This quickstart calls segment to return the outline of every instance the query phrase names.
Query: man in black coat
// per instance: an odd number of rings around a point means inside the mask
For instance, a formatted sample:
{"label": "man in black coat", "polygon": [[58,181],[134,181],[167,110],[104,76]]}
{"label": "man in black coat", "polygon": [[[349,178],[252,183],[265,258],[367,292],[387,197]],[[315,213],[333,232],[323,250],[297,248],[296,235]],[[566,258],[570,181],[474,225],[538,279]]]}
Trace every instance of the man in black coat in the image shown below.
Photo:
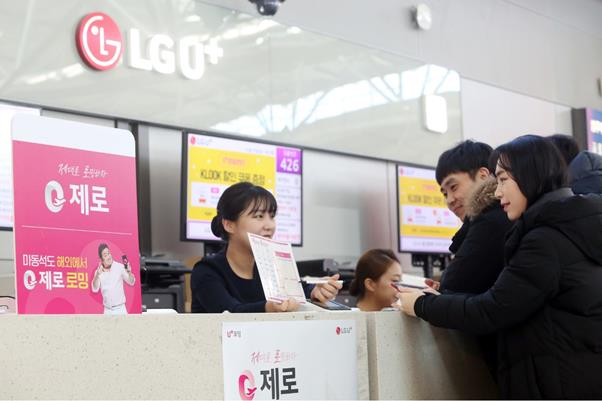
{"label": "man in black coat", "polygon": [[463,221],[463,225],[453,238],[449,251],[455,256],[443,273],[440,285],[434,284],[440,292],[452,292],[478,294],[486,291],[494,284],[504,265],[503,250],[505,233],[512,226],[494,194],[496,184],[489,171],[488,164],[492,148],[486,144],[467,140],[448,150],[440,156],[436,170],[436,177],[449,209]]}
{"label": "man in black coat", "polygon": [[587,151],[582,151],[570,162],[569,169],[569,176],[572,189],[575,194],[586,194],[591,193],[602,194],[602,155]]}
{"label": "man in black coat", "polygon": [[[489,145],[467,140],[448,150],[440,156],[436,170],[436,177],[449,209],[463,221],[463,225],[453,238],[449,251],[454,255],[450,264],[445,268],[440,283],[428,283],[443,293],[481,294],[492,287],[504,266],[504,251],[505,234],[509,229],[511,224],[495,196],[496,183],[488,168],[489,159],[492,149]],[[477,342],[493,378],[497,378],[497,355],[496,334],[477,336]]]}
{"label": "man in black coat", "polygon": [[576,140],[570,135],[556,134],[548,138],[560,152],[566,163],[569,169],[569,183],[572,189],[575,194],[602,194],[602,155],[597,154],[586,150],[581,151],[580,147]]}

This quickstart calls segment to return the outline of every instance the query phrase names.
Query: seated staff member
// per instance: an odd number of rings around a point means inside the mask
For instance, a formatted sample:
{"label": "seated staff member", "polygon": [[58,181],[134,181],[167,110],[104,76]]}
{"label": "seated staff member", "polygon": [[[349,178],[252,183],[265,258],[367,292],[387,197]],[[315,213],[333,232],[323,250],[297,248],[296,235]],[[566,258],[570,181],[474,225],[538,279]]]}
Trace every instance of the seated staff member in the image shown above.
{"label": "seated staff member", "polygon": [[[192,312],[219,313],[226,311],[233,312],[282,312],[298,310],[299,305],[296,300],[290,299],[280,303],[266,300],[247,234],[251,233],[270,238],[274,235],[276,227],[274,218],[277,210],[277,202],[273,195],[265,189],[247,182],[242,182],[233,185],[224,191],[218,202],[216,215],[212,221],[211,227],[213,234],[226,241],[225,249],[215,254],[206,256],[196,264],[191,275],[192,303]],[[327,283],[304,287],[307,296],[314,300],[324,302],[334,298],[342,286],[337,281],[339,276],[335,275],[329,278]]]}
{"label": "seated staff member", "polygon": [[477,294],[484,292],[492,286],[504,266],[503,252],[504,236],[511,226],[511,223],[502,209],[494,194],[496,184],[491,175],[488,165],[492,149],[488,144],[467,140],[444,152],[439,158],[436,169],[436,178],[448,208],[464,223],[453,238],[449,250],[455,256],[443,272],[440,284],[431,282],[426,283],[442,292],[453,292]]}
{"label": "seated staff member", "polygon": [[399,291],[397,285],[401,280],[402,270],[398,259],[393,251],[384,249],[373,249],[364,253],[358,260],[355,271],[355,276],[350,285],[349,289],[350,295],[357,297],[356,307],[362,311],[379,311],[385,308],[390,308],[392,303],[397,301]]}
{"label": "seated staff member", "polygon": [[498,333],[499,360],[498,383],[502,391],[502,398],[585,399],[602,399],[602,383],[599,373],[602,369],[602,245],[602,195],[575,196],[566,185],[566,166],[557,149],[546,139],[528,134],[498,147],[492,158],[498,183],[496,193],[509,219],[515,222],[505,244],[506,265],[492,288],[479,295],[457,294],[426,294],[401,288],[402,310],[407,314],[419,317],[437,326],[479,333]]}

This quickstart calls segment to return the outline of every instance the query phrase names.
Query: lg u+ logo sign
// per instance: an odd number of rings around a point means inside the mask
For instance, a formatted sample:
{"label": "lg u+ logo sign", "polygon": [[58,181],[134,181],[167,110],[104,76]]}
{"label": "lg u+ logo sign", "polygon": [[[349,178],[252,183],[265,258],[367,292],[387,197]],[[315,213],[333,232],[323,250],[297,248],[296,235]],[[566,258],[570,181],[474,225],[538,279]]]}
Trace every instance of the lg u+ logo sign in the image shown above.
{"label": "lg u+ logo sign", "polygon": [[223,55],[223,49],[219,47],[216,40],[212,39],[205,43],[201,43],[197,36],[185,36],[176,41],[166,34],[155,34],[143,39],[139,29],[133,28],[129,29],[128,41],[125,45],[119,28],[112,18],[102,12],[96,12],[87,15],[82,19],[77,29],[76,40],[77,47],[81,57],[91,68],[98,70],[107,70],[116,66],[121,58],[123,48],[127,46],[127,63],[129,67],[147,71],[154,71],[164,74],[173,74],[178,70],[186,79],[197,80],[204,76],[206,55],[209,63],[216,64]]}

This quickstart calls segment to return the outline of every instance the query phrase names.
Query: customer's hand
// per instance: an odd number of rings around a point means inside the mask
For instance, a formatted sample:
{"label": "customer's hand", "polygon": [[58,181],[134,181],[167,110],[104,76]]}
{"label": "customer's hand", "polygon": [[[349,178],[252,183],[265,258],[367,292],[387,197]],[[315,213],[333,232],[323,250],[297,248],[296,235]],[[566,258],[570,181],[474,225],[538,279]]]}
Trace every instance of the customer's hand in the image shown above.
{"label": "customer's hand", "polygon": [[430,279],[426,278],[428,279],[425,279],[425,284],[429,287],[433,289],[438,291],[440,287],[440,282]]}
{"label": "customer's hand", "polygon": [[397,303],[391,306],[397,307],[404,313],[409,316],[416,317],[414,310],[414,306],[416,301],[419,297],[424,296],[424,294],[421,290],[402,288],[399,297],[401,305],[399,307]]}
{"label": "customer's hand", "polygon": [[392,304],[391,306],[401,310],[405,314],[416,318],[414,307],[417,299],[423,296],[427,293],[430,293],[434,295],[441,295],[437,291],[429,287],[422,290],[418,289],[408,288],[402,287],[398,295],[401,305],[397,302]]}
{"label": "customer's hand", "polygon": [[290,298],[280,303],[273,301],[267,301],[265,307],[266,312],[293,312],[299,309],[299,303],[295,298]]}
{"label": "customer's hand", "polygon": [[338,293],[338,291],[342,288],[342,284],[336,281],[340,278],[339,274],[336,274],[332,276],[323,277],[329,281],[323,284],[317,284],[314,288],[311,293],[311,299],[316,301],[323,302],[334,299]]}

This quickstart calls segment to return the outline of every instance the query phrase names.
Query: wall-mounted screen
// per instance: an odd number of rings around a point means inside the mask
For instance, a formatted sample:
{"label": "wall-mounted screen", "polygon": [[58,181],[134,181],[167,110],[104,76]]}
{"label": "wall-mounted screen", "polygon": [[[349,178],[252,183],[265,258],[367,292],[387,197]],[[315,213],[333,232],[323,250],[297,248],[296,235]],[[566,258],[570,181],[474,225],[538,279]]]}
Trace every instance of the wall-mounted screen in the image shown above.
{"label": "wall-mounted screen", "polygon": [[276,222],[277,228],[273,239],[298,245],[302,245],[302,149],[260,143],[244,140],[237,140],[190,133],[184,133],[183,140],[182,188],[183,192],[181,234],[182,240],[217,241],[210,228],[211,222],[216,213],[217,202],[226,188],[238,182],[247,181],[263,187],[273,193],[278,203]]}
{"label": "wall-mounted screen", "polygon": [[461,221],[446,207],[445,201],[435,178],[435,170],[431,168],[402,165],[397,165],[398,211],[399,233],[399,252],[428,253],[449,253],[448,249],[451,243],[451,239],[461,225]]}
{"label": "wall-mounted screen", "polygon": [[0,103],[0,229],[11,229],[13,226],[13,204],[12,181],[12,154],[11,149],[12,145],[11,138],[11,124],[13,116],[17,113],[39,115],[41,111],[38,109],[16,106]]}

